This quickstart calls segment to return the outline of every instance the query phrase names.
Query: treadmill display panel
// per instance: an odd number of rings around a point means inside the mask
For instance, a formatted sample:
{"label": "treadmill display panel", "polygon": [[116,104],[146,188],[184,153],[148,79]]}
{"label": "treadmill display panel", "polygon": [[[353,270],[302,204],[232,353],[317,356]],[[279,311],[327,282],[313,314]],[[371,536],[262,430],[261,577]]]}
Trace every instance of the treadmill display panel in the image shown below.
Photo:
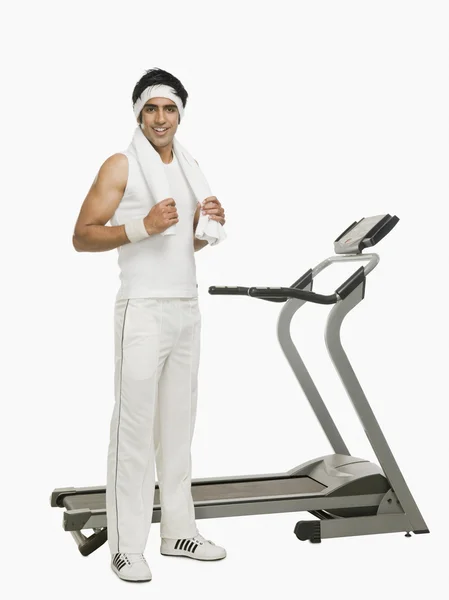
{"label": "treadmill display panel", "polygon": [[360,221],[353,224],[334,241],[334,250],[336,254],[345,254],[360,253],[366,247],[375,245],[381,239],[394,227],[399,220],[397,216],[385,215],[379,215],[361,219]]}

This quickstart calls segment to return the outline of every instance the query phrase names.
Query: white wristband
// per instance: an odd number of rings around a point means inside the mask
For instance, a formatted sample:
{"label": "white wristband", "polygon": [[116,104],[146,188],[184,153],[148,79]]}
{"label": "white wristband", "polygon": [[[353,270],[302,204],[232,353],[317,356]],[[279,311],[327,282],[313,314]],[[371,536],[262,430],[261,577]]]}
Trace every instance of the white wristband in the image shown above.
{"label": "white wristband", "polygon": [[151,236],[146,230],[144,223],[144,218],[134,219],[130,221],[125,224],[125,231],[127,236],[131,243],[135,243],[146,239]]}

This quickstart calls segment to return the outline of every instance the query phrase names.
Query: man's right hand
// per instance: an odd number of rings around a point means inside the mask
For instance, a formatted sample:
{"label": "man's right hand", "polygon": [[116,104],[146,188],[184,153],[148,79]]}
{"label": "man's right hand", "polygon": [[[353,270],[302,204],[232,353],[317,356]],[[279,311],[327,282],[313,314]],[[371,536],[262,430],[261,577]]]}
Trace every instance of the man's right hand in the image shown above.
{"label": "man's right hand", "polygon": [[166,198],[152,207],[148,214],[144,219],[144,224],[148,234],[150,235],[160,233],[164,231],[179,221],[175,200],[172,198]]}

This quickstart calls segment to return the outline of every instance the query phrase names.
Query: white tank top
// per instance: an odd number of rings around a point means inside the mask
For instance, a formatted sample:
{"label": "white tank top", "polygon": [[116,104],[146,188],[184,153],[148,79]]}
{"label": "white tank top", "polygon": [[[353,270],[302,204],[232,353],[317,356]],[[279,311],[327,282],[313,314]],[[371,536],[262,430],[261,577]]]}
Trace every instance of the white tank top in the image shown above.
{"label": "white tank top", "polygon": [[[128,243],[118,248],[118,260],[121,284],[115,299],[154,297],[198,297],[193,240],[193,220],[197,205],[197,201],[174,153],[170,164],[163,163],[168,180],[171,196],[175,200],[179,220],[176,226],[176,234],[163,236],[159,234],[152,235],[147,239],[134,243]],[[122,152],[127,156],[129,169],[127,184],[122,198],[110,222],[112,226],[121,225],[132,219],[145,217],[155,203],[148,188],[133,150]]]}

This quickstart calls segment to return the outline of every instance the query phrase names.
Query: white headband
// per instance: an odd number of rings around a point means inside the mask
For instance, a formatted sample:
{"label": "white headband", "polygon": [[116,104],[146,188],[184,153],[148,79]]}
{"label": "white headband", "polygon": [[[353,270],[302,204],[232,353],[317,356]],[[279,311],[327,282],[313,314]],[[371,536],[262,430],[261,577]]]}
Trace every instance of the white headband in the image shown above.
{"label": "white headband", "polygon": [[168,98],[176,103],[181,119],[183,118],[184,110],[180,97],[175,94],[173,88],[163,84],[157,84],[152,86],[147,87],[142,93],[133,106],[134,113],[137,119],[146,102],[151,98],[160,97]]}

